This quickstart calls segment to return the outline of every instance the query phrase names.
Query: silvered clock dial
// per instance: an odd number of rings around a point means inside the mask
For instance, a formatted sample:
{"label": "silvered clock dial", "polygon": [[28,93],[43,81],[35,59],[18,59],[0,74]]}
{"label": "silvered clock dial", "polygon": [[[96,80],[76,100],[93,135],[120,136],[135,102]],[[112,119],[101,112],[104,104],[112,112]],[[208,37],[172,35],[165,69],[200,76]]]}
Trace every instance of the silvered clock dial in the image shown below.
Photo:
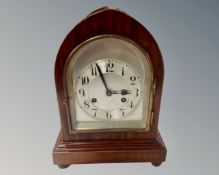
{"label": "silvered clock dial", "polygon": [[140,103],[142,93],[140,85],[140,75],[134,71],[132,67],[125,62],[111,59],[102,59],[94,62],[85,67],[81,72],[80,76],[75,80],[75,86],[76,102],[78,102],[80,107],[92,117],[92,118],[102,120],[125,120],[125,117],[128,117],[130,113],[134,111],[138,106],[139,101]]}

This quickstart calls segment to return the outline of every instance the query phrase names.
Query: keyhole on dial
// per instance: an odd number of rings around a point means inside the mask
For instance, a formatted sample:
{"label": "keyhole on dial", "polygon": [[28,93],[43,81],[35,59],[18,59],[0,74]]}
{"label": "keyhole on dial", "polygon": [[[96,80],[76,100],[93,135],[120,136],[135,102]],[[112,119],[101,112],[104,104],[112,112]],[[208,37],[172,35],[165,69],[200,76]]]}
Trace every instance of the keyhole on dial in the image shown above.
{"label": "keyhole on dial", "polygon": [[97,99],[96,98],[92,98],[91,100],[93,103],[97,102]]}
{"label": "keyhole on dial", "polygon": [[126,102],[126,98],[121,98],[122,103],[123,102]]}

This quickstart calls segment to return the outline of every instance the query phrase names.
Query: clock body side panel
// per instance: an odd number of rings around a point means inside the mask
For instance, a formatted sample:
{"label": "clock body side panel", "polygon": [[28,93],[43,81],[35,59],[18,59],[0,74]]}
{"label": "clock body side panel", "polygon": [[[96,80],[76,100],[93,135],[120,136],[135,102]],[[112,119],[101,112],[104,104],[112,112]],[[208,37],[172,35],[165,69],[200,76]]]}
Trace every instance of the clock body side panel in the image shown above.
{"label": "clock body side panel", "polygon": [[[60,114],[62,135],[63,140],[112,140],[116,139],[123,140],[139,139],[156,138],[157,132],[160,103],[162,90],[164,71],[163,62],[161,54],[159,48],[151,34],[139,23],[135,20],[129,16],[122,12],[114,9],[104,9],[99,12],[98,11],[90,15],[78,24],[66,37],[61,46],[57,55],[55,66],[55,81]],[[153,114],[152,125],[150,131],[145,132],[140,130],[136,130],[113,132],[108,131],[87,133],[85,132],[79,132],[74,134],[70,134],[69,130],[69,126],[70,120],[68,116],[69,115],[66,106],[66,89],[64,81],[64,68],[66,64],[68,58],[71,52],[80,44],[86,40],[99,35],[104,35],[107,34],[120,35],[127,38],[133,41],[140,45],[149,54],[152,67],[153,71],[154,88],[153,102],[152,106]]]}

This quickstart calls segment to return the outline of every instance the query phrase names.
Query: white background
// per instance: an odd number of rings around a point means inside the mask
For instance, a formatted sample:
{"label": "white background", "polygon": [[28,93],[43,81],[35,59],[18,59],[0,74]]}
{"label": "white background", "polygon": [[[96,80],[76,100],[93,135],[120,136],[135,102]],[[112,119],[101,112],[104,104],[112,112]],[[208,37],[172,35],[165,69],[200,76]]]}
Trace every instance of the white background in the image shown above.
{"label": "white background", "polygon": [[[124,174],[128,175],[135,174],[170,174],[197,174],[202,175],[219,173],[218,163],[219,159],[219,130],[218,126],[219,122],[218,110],[219,106],[219,59],[218,55],[219,47],[219,4],[217,0],[202,1],[158,0],[154,1],[130,0],[107,1],[103,0],[79,0],[75,1],[65,0],[61,1],[51,0],[26,1],[0,0],[0,135],[0,175],[24,175],[28,174],[35,175],[43,174],[60,175],[75,174],[79,175],[84,174]],[[70,30],[91,11],[107,5],[119,8],[135,18],[140,22],[152,33],[159,45],[164,59],[165,67],[165,78],[159,124],[159,128],[168,150],[166,162],[157,168],[145,163],[136,163],[75,165],[63,170],[52,164],[52,150],[60,128],[59,116],[54,81],[54,62],[61,42]]]}

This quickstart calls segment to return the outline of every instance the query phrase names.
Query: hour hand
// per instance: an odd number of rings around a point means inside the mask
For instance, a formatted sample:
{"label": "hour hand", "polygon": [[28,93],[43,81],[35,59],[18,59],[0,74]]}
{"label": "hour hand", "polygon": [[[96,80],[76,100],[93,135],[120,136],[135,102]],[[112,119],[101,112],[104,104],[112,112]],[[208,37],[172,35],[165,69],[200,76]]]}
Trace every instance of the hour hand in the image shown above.
{"label": "hour hand", "polygon": [[111,93],[114,94],[118,94],[125,95],[133,93],[132,92],[128,90],[124,89],[120,90],[111,90]]}

